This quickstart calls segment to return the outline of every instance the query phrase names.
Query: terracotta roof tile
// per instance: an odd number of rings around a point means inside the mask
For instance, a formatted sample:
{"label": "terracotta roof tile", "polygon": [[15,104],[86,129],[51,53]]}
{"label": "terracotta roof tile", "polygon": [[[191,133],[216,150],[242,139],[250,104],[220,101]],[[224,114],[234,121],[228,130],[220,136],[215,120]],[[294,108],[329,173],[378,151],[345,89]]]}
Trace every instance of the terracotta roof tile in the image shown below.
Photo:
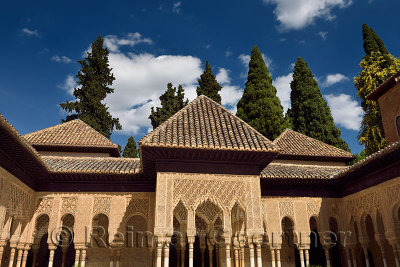
{"label": "terracotta roof tile", "polygon": [[347,168],[345,167],[322,166],[312,165],[283,164],[279,163],[272,163],[266,167],[261,173],[261,178],[286,178],[309,179],[330,179],[334,177],[334,175]]}
{"label": "terracotta roof tile", "polygon": [[99,174],[135,174],[141,172],[141,164],[139,158],[123,158],[101,157],[74,157],[52,156],[42,156],[43,159],[51,172],[56,173],[76,173]]}
{"label": "terracotta roof tile", "polygon": [[356,171],[365,167],[369,167],[373,170],[377,169],[376,168],[375,164],[377,159],[383,158],[388,155],[392,153],[399,153],[400,151],[400,141],[398,141],[372,154],[366,158],[358,162],[347,168],[336,174],[334,178],[339,178],[344,176],[352,172]]}
{"label": "terracotta roof tile", "polygon": [[273,143],[277,145],[280,149],[280,153],[278,157],[287,156],[301,156],[318,157],[341,158],[348,160],[355,158],[351,153],[335,147],[292,130],[286,129],[280,136],[275,139]]}
{"label": "terracotta roof tile", "polygon": [[117,148],[117,145],[113,143],[107,138],[82,121],[78,119],[34,132],[24,135],[24,137],[28,142],[34,146],[54,146],[77,147],[90,147],[113,148]]}
{"label": "terracotta roof tile", "polygon": [[277,147],[273,143],[242,120],[214,101],[204,95],[198,97],[185,107],[140,140],[139,144],[147,146],[190,148],[218,149],[227,150],[244,150],[267,151],[277,151]]}

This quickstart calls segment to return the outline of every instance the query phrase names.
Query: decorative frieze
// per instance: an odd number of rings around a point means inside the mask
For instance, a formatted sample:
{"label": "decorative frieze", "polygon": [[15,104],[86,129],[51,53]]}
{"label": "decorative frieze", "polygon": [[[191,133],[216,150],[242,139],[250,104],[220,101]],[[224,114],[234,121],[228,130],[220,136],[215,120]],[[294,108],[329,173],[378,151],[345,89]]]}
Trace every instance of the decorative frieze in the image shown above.
{"label": "decorative frieze", "polygon": [[100,214],[104,214],[108,216],[110,213],[111,197],[95,197],[94,200],[93,213],[93,217],[96,215]]}
{"label": "decorative frieze", "polygon": [[279,213],[281,218],[285,217],[286,216],[290,216],[291,218],[295,218],[294,211],[294,207],[293,202],[289,201],[280,201],[279,204]]}
{"label": "decorative frieze", "polygon": [[53,202],[53,198],[51,197],[46,197],[44,198],[39,198],[37,202],[36,209],[35,213],[39,215],[42,214],[47,214],[50,216],[52,209]]}
{"label": "decorative frieze", "polygon": [[77,203],[77,198],[75,197],[62,197],[62,202],[61,213],[62,215],[66,214],[70,214],[75,215]]}
{"label": "decorative frieze", "polygon": [[30,193],[22,189],[22,188],[15,184],[11,184],[9,188],[8,199],[8,213],[13,216],[22,220],[24,220],[28,218],[30,213],[32,200],[33,198]]}

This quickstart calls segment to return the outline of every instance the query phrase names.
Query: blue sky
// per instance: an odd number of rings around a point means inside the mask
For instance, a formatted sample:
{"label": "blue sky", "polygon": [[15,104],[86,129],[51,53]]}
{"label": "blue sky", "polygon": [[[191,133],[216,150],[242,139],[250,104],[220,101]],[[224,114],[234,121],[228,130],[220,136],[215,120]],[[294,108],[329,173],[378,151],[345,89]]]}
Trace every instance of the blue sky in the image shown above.
{"label": "blue sky", "polygon": [[362,44],[361,23],[366,23],[376,31],[394,56],[400,55],[398,27],[400,19],[392,10],[398,3],[394,0],[304,0],[156,1],[19,1],[2,1],[0,12],[0,31],[2,38],[0,45],[0,112],[23,134],[58,124],[65,114],[57,104],[73,99],[71,94],[76,74],[81,66],[75,61],[82,59],[91,42],[100,34],[105,38],[105,43],[110,50],[110,62],[116,79],[114,83],[115,93],[106,99],[112,114],[120,119],[124,130],[113,133],[112,140],[124,146],[129,136],[134,135],[136,142],[152,128],[147,118],[151,107],[159,104],[158,96],[165,91],[167,82],[180,83],[185,86],[187,98],[194,99],[197,80],[203,69],[205,60],[209,61],[223,89],[221,93],[223,103],[228,109],[235,111],[236,103],[242,93],[246,79],[248,58],[252,47],[256,44],[264,55],[283,106],[289,106],[290,83],[293,64],[299,55],[304,58],[319,82],[319,86],[332,111],[335,121],[354,154],[361,150],[356,138],[362,114],[360,109],[352,79],[359,71],[358,65],[364,55]]}

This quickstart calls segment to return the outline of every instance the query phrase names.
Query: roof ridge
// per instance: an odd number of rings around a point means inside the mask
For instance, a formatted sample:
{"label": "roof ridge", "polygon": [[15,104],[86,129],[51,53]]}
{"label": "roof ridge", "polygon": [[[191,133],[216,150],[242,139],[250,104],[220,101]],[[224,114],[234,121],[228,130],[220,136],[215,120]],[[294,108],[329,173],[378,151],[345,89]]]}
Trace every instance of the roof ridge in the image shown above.
{"label": "roof ridge", "polygon": [[42,158],[46,158],[63,159],[82,159],[101,160],[107,160],[124,161],[122,160],[131,161],[138,161],[141,159],[139,158],[132,158],[114,157],[102,157],[78,156],[63,156],[45,155],[41,155]]}
{"label": "roof ridge", "polygon": [[322,141],[304,134],[294,130],[290,129],[286,129],[283,133],[274,140],[274,142],[277,141],[279,141],[278,138],[282,138],[287,132],[293,132],[293,133],[303,137],[327,146],[333,149],[342,151],[350,155],[354,155],[352,153],[345,150],[332,145],[326,143]]}
{"label": "roof ridge", "polygon": [[183,108],[177,112],[157,127],[150,132],[140,140],[139,141],[139,145],[141,145],[145,142],[151,139],[154,135],[155,131],[164,129],[168,123],[169,123],[186,111],[192,106],[204,99],[221,110],[226,113],[239,123],[246,127],[256,134],[257,137],[260,138],[259,141],[267,144],[271,144],[273,146],[272,150],[278,150],[278,146],[275,146],[272,141],[260,133],[250,125],[217,102],[210,98],[204,95],[200,95]]}
{"label": "roof ridge", "polygon": [[[24,136],[30,144],[35,145],[50,145],[72,147],[90,147],[94,145],[81,143],[75,144],[67,144],[58,140],[49,141],[41,143],[36,140],[42,135],[51,134],[62,135],[66,133],[59,133],[64,129],[68,129],[68,127],[83,127],[88,132],[85,134],[90,134],[98,140],[98,144],[94,147],[103,148],[115,148],[119,147],[109,139],[85,122],[80,119],[75,119],[70,121],[58,124],[26,134]],[[34,140],[29,140],[31,138]]]}

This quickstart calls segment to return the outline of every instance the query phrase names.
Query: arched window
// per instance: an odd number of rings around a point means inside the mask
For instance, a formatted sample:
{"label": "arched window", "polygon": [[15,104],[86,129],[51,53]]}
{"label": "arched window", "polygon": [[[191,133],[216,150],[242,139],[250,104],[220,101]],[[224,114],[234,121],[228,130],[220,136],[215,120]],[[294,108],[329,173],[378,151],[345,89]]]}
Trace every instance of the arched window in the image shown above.
{"label": "arched window", "polygon": [[398,135],[400,138],[400,116],[397,116],[396,121],[396,126]]}

